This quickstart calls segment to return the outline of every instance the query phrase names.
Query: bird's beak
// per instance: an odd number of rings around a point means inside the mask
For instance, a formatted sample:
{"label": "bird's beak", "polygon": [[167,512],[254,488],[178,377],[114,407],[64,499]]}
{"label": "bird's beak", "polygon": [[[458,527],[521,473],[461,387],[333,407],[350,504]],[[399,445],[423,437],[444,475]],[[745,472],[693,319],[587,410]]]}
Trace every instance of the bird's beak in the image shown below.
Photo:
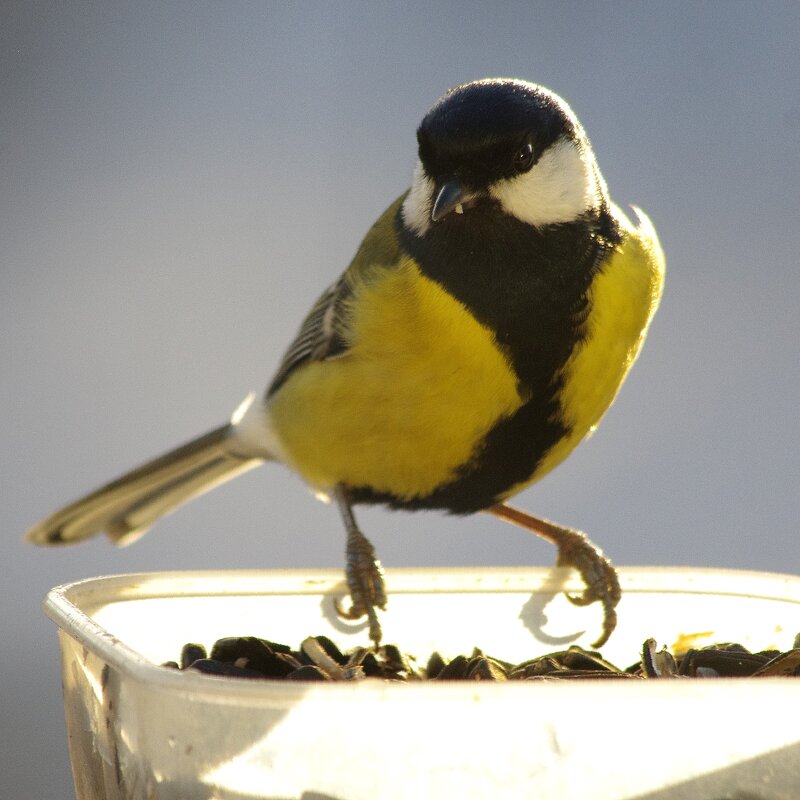
{"label": "bird's beak", "polygon": [[452,212],[463,213],[463,205],[471,201],[475,198],[474,194],[466,190],[462,183],[456,179],[452,179],[445,182],[439,190],[431,214],[431,218],[433,222],[437,222]]}

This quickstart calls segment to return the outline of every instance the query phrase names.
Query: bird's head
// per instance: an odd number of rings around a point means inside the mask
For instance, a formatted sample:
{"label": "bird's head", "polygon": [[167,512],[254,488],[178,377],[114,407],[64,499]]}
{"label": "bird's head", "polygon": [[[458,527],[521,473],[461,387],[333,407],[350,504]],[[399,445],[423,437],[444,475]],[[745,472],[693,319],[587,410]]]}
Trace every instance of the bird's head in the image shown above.
{"label": "bird's head", "polygon": [[419,148],[413,183],[403,205],[404,224],[420,237],[436,226],[453,220],[453,214],[479,213],[480,208],[492,207],[536,228],[573,221],[603,206],[606,190],[588,139],[571,109],[560,97],[540,86],[515,79],[486,79],[459,85],[440,98],[425,116],[417,131]]}

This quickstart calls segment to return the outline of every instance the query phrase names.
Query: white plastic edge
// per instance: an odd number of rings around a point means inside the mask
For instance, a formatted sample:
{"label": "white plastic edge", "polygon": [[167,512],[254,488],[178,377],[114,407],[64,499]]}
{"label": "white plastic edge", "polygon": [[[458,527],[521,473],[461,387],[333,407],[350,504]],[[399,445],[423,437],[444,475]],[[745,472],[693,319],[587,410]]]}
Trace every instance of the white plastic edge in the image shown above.
{"label": "white plastic edge", "polygon": [[[230,696],[232,689],[230,679],[163,669],[149,661],[94,621],[84,610],[127,599],[274,594],[342,594],[346,591],[341,570],[210,571],[137,573],[91,578],[55,587],[47,595],[42,607],[49,618],[96,656],[136,681],[182,693]],[[685,592],[800,601],[800,576],[740,570],[686,567],[618,567],[623,592]],[[545,584],[550,592],[556,584],[560,590],[577,591],[583,584],[571,570],[521,567],[464,568],[397,568],[386,572],[388,593],[415,592],[509,592],[534,591]],[[276,698],[289,706],[299,697],[315,691],[409,691],[460,692],[459,683],[434,685],[424,682],[407,685],[349,682],[293,684],[268,681],[235,681],[235,694],[246,693],[256,703],[259,696],[274,706]],[[604,692],[667,689],[672,681],[647,683],[604,682]],[[481,685],[481,692],[504,691],[506,687],[487,682]],[[737,679],[737,684],[762,685],[771,679]],[[572,682],[571,691],[591,688],[592,681]],[[560,689],[551,683],[536,686],[540,692]]]}

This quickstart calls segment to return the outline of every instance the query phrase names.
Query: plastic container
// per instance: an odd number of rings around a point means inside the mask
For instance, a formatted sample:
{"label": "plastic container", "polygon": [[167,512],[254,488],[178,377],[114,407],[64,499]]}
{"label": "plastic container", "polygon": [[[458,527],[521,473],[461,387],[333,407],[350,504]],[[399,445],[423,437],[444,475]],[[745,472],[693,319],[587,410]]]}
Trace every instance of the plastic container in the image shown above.
{"label": "plastic container", "polygon": [[[297,646],[306,635],[325,633],[344,649],[367,641],[365,629],[336,619],[332,600],[345,592],[340,571],[141,574],[91,579],[51,590],[45,610],[60,627],[66,721],[78,800],[235,799],[363,800],[405,798],[576,798],[598,800],[716,800],[729,797],[770,800],[800,797],[800,680],[774,678],[629,681],[576,680],[537,682],[308,683],[234,680],[166,669],[156,665],[177,657],[183,643],[194,640],[208,645],[221,636],[258,635]],[[572,607],[560,592],[581,587],[570,571],[541,569],[397,570],[388,572],[389,611],[382,616],[386,640],[425,660],[434,649],[449,657],[478,647],[499,658],[516,661],[576,644],[587,646],[599,633],[600,609]],[[800,578],[785,575],[683,568],[641,568],[619,570],[623,591],[617,630],[602,651],[605,657],[623,667],[636,661],[644,639],[653,636],[662,644],[686,647],[735,640],[752,649],[789,649],[800,626]]]}

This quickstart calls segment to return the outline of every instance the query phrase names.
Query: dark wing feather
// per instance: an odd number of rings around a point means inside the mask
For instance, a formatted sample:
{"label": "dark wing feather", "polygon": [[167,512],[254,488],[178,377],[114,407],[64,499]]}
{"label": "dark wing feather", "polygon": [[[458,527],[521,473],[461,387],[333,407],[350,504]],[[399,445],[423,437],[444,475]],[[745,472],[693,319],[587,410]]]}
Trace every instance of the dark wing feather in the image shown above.
{"label": "dark wing feather", "polygon": [[267,391],[267,398],[277,391],[295,369],[309,360],[322,360],[332,358],[346,351],[347,346],[341,334],[341,318],[344,301],[350,296],[351,292],[346,272],[322,294],[303,321],[297,335],[288,348]]}
{"label": "dark wing feather", "polygon": [[293,371],[310,361],[332,359],[347,352],[348,344],[345,333],[347,306],[356,286],[375,279],[381,270],[392,269],[399,263],[401,256],[398,233],[400,208],[405,194],[388,208],[366,235],[349,267],[339,279],[322,294],[304,320],[296,337],[286,352],[266,393],[267,398],[274,394],[284,383]]}

